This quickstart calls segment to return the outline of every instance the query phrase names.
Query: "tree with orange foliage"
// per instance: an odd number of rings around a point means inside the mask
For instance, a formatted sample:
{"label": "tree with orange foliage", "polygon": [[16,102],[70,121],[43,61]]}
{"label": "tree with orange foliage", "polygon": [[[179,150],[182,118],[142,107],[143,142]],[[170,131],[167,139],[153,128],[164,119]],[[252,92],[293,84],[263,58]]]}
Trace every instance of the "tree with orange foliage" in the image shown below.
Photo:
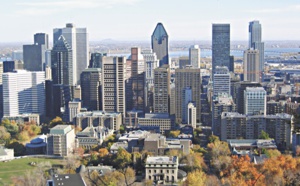
{"label": "tree with orange foliage", "polygon": [[99,152],[98,156],[101,158],[102,158],[108,155],[109,153],[109,151],[105,148],[100,148],[98,152]]}
{"label": "tree with orange foliage", "polygon": [[248,155],[240,157],[236,156],[232,156],[231,158],[232,160],[230,166],[226,169],[221,172],[222,178],[221,180],[223,184],[227,183],[231,185],[239,185],[243,186],[254,185],[264,185],[264,175],[261,174],[257,169],[254,164],[253,162],[252,164]]}

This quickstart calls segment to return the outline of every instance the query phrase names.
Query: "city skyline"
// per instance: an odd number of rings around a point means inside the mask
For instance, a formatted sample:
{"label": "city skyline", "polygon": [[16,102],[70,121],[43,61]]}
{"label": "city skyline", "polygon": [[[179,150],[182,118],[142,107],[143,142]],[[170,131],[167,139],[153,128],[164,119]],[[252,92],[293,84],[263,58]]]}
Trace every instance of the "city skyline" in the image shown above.
{"label": "city skyline", "polygon": [[[0,37],[0,42],[31,42],[32,34],[42,32],[51,35],[53,28],[59,28],[65,25],[65,23],[73,23],[80,27],[86,27],[90,34],[90,41],[97,41],[105,39],[122,40],[148,40],[151,36],[153,29],[158,22],[162,22],[167,30],[171,40],[211,40],[211,25],[214,23],[230,23],[232,32],[231,35],[232,40],[248,40],[248,25],[250,21],[259,20],[264,27],[262,35],[263,40],[300,40],[298,33],[298,22],[297,17],[299,17],[300,3],[295,0],[281,1],[261,1],[257,0],[241,3],[235,0],[222,1],[218,0],[206,2],[189,0],[184,3],[178,0],[172,1],[168,0],[161,2],[156,1],[134,0],[106,0],[98,1],[92,0],[82,1],[74,0],[37,2],[36,0],[29,0],[25,1],[17,0],[13,2],[2,2],[2,14],[5,18],[1,23],[5,26]],[[129,29],[137,27],[141,29]],[[48,39],[52,42],[52,37]]]}

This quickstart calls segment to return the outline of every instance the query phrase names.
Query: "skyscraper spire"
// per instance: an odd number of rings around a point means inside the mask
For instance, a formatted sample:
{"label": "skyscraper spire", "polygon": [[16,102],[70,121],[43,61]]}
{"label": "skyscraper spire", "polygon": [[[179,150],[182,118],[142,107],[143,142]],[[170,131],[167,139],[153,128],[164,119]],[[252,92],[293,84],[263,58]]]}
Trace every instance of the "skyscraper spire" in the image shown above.
{"label": "skyscraper spire", "polygon": [[160,62],[159,61],[159,66],[170,63],[169,62],[169,57],[168,52],[169,48],[168,43],[168,35],[162,23],[158,23],[152,35],[151,39],[153,52],[157,53],[157,57]]}

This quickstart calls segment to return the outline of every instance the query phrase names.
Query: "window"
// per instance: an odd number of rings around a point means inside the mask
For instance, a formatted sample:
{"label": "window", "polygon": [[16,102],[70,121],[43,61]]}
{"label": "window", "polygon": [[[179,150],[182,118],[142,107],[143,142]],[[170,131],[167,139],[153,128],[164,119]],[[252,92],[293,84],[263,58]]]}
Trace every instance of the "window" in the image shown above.
{"label": "window", "polygon": [[151,170],[149,170],[149,173],[151,173]]}

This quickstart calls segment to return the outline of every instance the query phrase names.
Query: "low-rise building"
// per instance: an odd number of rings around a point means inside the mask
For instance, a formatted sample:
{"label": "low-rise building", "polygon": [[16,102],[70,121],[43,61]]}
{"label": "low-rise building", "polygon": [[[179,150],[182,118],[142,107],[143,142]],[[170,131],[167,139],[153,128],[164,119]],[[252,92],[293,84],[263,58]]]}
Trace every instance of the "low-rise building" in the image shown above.
{"label": "low-rise building", "polygon": [[146,171],[146,177],[144,177],[148,180],[152,180],[156,184],[160,184],[173,183],[178,181],[177,177],[178,173],[178,165],[179,165],[177,156],[152,156],[154,157],[148,156],[146,162],[146,167],[145,165]]}
{"label": "low-rise building", "polygon": [[0,162],[3,161],[9,161],[14,159],[14,149],[7,149],[2,146],[0,146]]}
{"label": "low-rise building", "polygon": [[139,126],[158,126],[160,127],[160,131],[163,135],[164,134],[166,130],[171,130],[174,124],[174,120],[168,115],[170,114],[160,113],[146,113],[144,118],[138,118],[138,122]]}
{"label": "low-rise building", "polygon": [[154,154],[152,155],[165,155],[168,151],[172,150],[176,150],[183,153],[184,154],[189,154],[191,145],[192,144],[191,140],[187,139],[166,139],[166,137],[160,134],[151,134],[149,135],[148,135],[144,142],[144,150],[145,150]]}
{"label": "low-rise building", "polygon": [[46,154],[47,146],[47,135],[43,135],[45,134],[41,135],[31,140],[29,144],[28,142],[25,146],[26,148],[26,154],[32,155],[39,154]]}
{"label": "low-rise building", "polygon": [[72,153],[72,152],[75,147],[75,132],[71,125],[58,125],[49,130],[50,132],[47,136],[47,154],[50,155],[63,156],[67,156]]}
{"label": "low-rise building", "polygon": [[122,123],[122,114],[120,113],[110,113],[102,111],[91,111],[87,112],[82,112],[78,113],[74,119],[75,121],[75,125],[83,129],[84,129],[87,127],[96,127],[100,126],[101,127],[105,127],[111,130],[119,130]]}
{"label": "low-rise building", "polygon": [[37,125],[40,125],[40,118],[39,114],[25,113],[20,115],[14,116],[3,116],[2,120],[3,119],[8,119],[10,121],[14,121],[19,124],[24,124],[25,122],[34,123]]}
{"label": "low-rise building", "polygon": [[47,180],[47,186],[85,186],[87,185],[84,180],[81,176],[80,174],[54,174],[50,180]]}

